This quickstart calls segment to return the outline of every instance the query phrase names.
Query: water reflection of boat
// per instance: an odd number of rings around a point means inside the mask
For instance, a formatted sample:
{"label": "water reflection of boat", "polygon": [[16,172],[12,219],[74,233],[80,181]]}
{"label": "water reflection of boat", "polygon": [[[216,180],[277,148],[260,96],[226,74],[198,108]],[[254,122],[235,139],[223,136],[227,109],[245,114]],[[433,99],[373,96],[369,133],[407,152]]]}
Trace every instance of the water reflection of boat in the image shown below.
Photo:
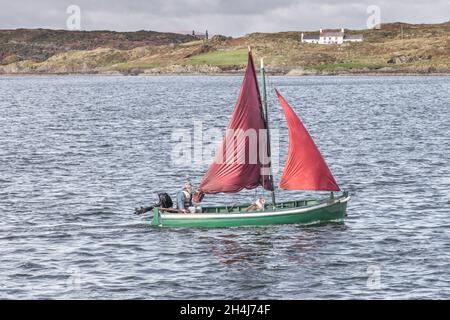
{"label": "water reflection of boat", "polygon": [[224,237],[220,237],[220,241],[216,238],[206,237],[202,237],[202,240],[206,242],[209,251],[214,256],[222,263],[226,265],[231,265],[245,263],[253,265],[263,265],[266,259],[271,253],[273,249],[273,244],[270,235],[257,233],[255,236],[250,235],[253,240],[246,243],[241,241],[234,240],[235,236],[234,234]]}

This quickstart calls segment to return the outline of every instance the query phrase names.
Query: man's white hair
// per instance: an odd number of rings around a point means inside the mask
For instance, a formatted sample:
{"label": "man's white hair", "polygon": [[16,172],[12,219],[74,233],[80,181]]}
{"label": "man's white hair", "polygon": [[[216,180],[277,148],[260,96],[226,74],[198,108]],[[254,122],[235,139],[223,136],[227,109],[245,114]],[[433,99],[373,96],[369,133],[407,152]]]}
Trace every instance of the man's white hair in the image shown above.
{"label": "man's white hair", "polygon": [[184,187],[187,188],[188,187],[192,187],[192,185],[188,180],[186,183],[185,181]]}

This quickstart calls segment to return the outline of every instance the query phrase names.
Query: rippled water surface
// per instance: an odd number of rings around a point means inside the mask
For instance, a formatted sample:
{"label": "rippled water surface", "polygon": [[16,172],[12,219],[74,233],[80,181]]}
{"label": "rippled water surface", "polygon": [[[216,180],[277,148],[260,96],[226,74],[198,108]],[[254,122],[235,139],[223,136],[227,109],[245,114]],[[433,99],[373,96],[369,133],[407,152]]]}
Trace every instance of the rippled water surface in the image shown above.
{"label": "rippled water surface", "polygon": [[[133,215],[134,206],[152,203],[157,192],[166,191],[174,195],[187,176],[197,185],[207,167],[207,161],[187,161],[183,164],[171,153],[177,145],[171,138],[173,133],[193,130],[195,121],[201,121],[206,137],[214,129],[224,129],[230,117],[242,77],[157,77],[42,76],[38,77],[0,77],[0,298],[168,298],[262,298],[340,298],[450,298],[450,163],[450,77],[270,77],[269,88],[278,87],[306,124],[340,185],[352,195],[345,223],[305,227],[293,225],[251,228],[158,230],[149,226],[149,216]],[[273,92],[269,91],[271,125],[278,137],[280,167],[286,158],[287,132],[281,109],[276,103]],[[248,201],[255,197],[255,190],[231,196],[207,196],[207,203]],[[302,198],[310,195],[302,192],[278,192],[280,199]]]}

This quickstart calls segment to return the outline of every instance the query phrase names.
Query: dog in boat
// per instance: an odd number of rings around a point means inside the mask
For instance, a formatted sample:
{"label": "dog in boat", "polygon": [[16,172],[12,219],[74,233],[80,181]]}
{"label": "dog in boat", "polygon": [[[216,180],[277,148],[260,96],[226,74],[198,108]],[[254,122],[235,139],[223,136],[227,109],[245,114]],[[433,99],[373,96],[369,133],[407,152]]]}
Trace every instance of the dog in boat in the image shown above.
{"label": "dog in boat", "polygon": [[264,209],[264,205],[266,201],[263,197],[261,197],[259,198],[253,202],[252,203],[249,207],[247,207],[245,211],[248,212],[255,211],[259,211]]}

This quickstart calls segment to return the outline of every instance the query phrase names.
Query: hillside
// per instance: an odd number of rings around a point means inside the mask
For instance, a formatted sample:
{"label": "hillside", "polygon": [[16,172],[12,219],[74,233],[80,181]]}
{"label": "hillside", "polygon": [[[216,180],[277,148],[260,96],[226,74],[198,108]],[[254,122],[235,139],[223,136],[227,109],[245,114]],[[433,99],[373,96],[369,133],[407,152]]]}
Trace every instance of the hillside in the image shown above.
{"label": "hillside", "polygon": [[416,25],[401,23],[382,24],[381,29],[369,30],[346,30],[346,34],[364,34],[364,41],[359,43],[346,43],[339,45],[322,45],[301,43],[301,31],[274,33],[255,33],[239,38],[216,36],[207,42],[196,40],[192,36],[146,31],[124,33],[104,31],[76,32],[70,31],[36,30],[0,30],[0,73],[6,74],[39,73],[45,74],[56,73],[145,74],[220,73],[241,72],[246,62],[247,45],[251,46],[257,58],[265,57],[270,72],[281,74],[314,74],[421,73],[450,73],[450,22],[440,24],[426,24]]}
{"label": "hillside", "polygon": [[137,47],[152,46],[158,46],[191,41],[195,39],[193,36],[168,33],[162,33],[151,31],[123,32],[105,31],[73,31],[59,30],[37,29],[17,29],[15,30],[0,30],[0,64],[6,64],[12,61],[23,61],[28,60],[34,62],[42,62],[55,55],[76,50],[86,51],[93,50],[100,48],[110,48],[120,50],[129,50]]}

